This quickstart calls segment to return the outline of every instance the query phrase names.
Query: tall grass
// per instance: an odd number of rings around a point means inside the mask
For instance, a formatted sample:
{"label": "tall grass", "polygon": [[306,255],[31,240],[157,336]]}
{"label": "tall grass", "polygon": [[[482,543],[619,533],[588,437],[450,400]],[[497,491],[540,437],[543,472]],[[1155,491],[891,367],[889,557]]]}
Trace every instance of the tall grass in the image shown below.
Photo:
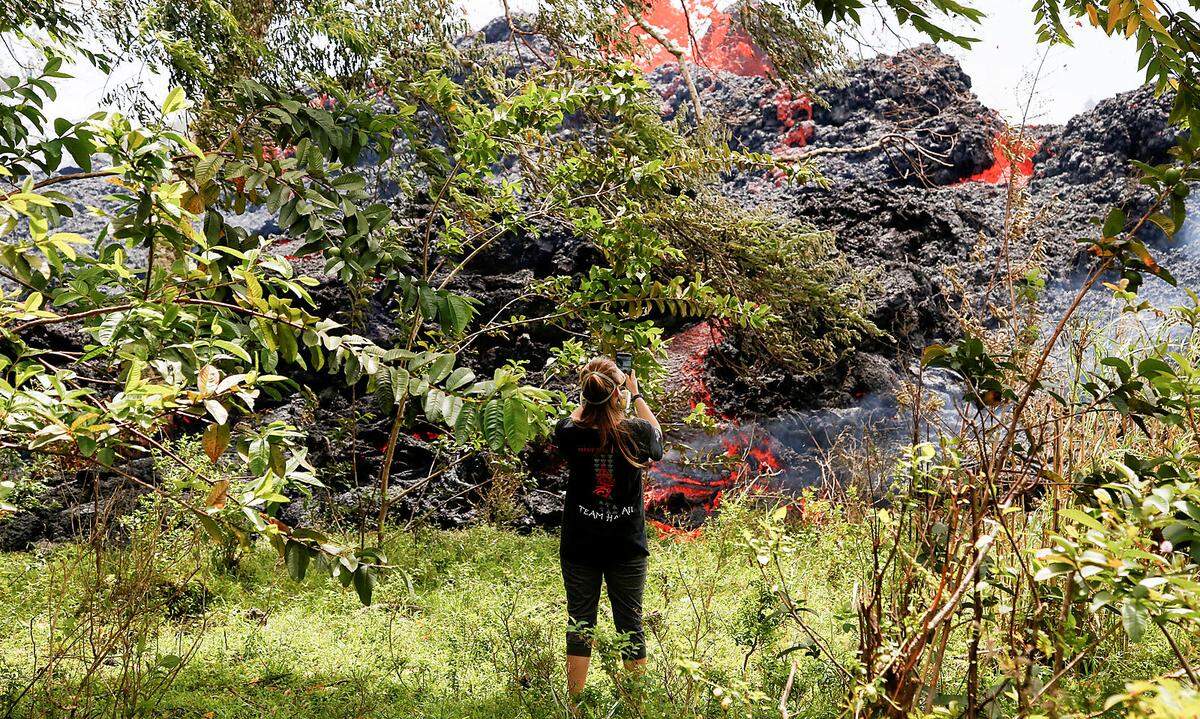
{"label": "tall grass", "polygon": [[[149,505],[132,533],[158,543],[157,561],[130,576],[128,568],[141,540],[121,549],[68,544],[40,553],[6,554],[0,560],[0,706],[8,716],[347,717],[567,717],[562,691],[565,609],[557,562],[557,538],[551,534],[518,535],[486,525],[458,532],[426,529],[394,534],[385,550],[395,567],[377,589],[373,606],[363,607],[350,589],[314,577],[298,583],[282,578],[276,553],[264,544],[229,568],[222,557],[198,551],[190,530],[163,520],[158,505]],[[779,602],[780,586],[840,665],[854,667],[858,638],[852,599],[870,568],[869,520],[848,521],[842,508],[810,498],[805,509],[771,513],[747,499],[727,502],[696,540],[654,542],[646,601],[650,661],[640,681],[622,673],[610,617],[601,615],[592,680],[581,705],[582,715],[600,717],[780,716],[780,702],[790,717],[833,717],[841,714],[851,684]],[[1072,683],[1068,690],[1082,695],[1119,690],[1126,677],[1151,675],[1169,661],[1163,648],[1153,644],[1108,646],[1088,679]],[[747,540],[762,537],[767,523],[775,526],[790,549],[779,577],[763,571],[760,551]],[[140,605],[116,613],[96,611],[100,587],[128,587],[132,575],[145,588]],[[954,635],[941,686],[950,693],[963,681],[962,636]],[[95,624],[77,647],[49,658],[53,647],[62,647],[80,620]],[[128,641],[107,647],[93,646],[93,637],[120,635]],[[148,677],[131,693],[130,674]],[[121,624],[129,616],[139,617],[135,628]]]}
{"label": "tall grass", "polygon": [[[376,591],[374,605],[364,608],[351,591],[315,577],[299,583],[282,578],[276,554],[265,544],[228,569],[222,558],[187,550],[182,556],[161,550],[154,566],[138,574],[138,584],[168,601],[147,601],[117,617],[94,612],[100,587],[129,584],[121,569],[139,550],[67,544],[45,552],[3,555],[0,566],[0,705],[10,716],[163,716],[430,717],[565,716],[562,693],[565,611],[554,535],[523,536],[483,526],[458,532],[423,529],[394,535],[385,549],[394,568]],[[731,501],[698,540],[655,542],[646,597],[650,660],[644,679],[632,683],[621,671],[610,617],[601,619],[592,680],[582,707],[595,716],[725,716],[730,694],[743,709],[753,693],[779,696],[791,664],[779,655],[800,639],[781,625],[744,537],[758,512],[747,504]],[[859,529],[836,521],[819,527],[796,524],[792,529],[808,548],[794,569],[804,582],[800,589],[820,627],[835,627],[858,554],[847,551]],[[791,693],[805,708],[798,716],[836,716],[841,691],[837,677],[822,660],[792,651],[803,667]],[[106,648],[98,671],[87,671],[96,655],[74,648],[60,652],[47,672],[48,652],[69,642],[75,626],[61,617],[86,618],[142,645],[136,653],[123,645]],[[194,548],[192,531],[181,526],[164,533],[159,522],[144,521],[136,531],[166,546]],[[121,677],[127,664],[150,676],[171,666],[171,678],[131,699]],[[138,628],[122,628],[121,617],[139,616]],[[849,635],[839,650],[850,652]]]}

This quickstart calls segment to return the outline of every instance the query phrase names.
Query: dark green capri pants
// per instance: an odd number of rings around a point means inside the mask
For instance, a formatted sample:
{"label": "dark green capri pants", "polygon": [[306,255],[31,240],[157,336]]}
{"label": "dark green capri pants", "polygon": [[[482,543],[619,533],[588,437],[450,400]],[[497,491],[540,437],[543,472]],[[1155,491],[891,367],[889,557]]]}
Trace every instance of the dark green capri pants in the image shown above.
{"label": "dark green capri pants", "polygon": [[645,658],[646,654],[642,615],[642,605],[647,569],[647,558],[643,556],[602,566],[596,566],[560,559],[566,593],[569,623],[566,642],[568,655],[586,657],[591,655],[592,645],[586,631],[595,628],[602,581],[606,586],[612,609],[616,631],[629,639],[629,644],[622,649],[622,658],[627,661]]}

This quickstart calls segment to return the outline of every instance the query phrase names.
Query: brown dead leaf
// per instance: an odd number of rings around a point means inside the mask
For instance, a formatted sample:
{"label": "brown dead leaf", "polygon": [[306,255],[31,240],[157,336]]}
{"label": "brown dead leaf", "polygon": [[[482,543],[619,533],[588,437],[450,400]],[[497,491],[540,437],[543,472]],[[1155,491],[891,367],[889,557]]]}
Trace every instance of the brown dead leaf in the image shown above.
{"label": "brown dead leaf", "polygon": [[206,499],[206,506],[220,509],[226,506],[228,498],[229,480],[219,480],[213,484]]}

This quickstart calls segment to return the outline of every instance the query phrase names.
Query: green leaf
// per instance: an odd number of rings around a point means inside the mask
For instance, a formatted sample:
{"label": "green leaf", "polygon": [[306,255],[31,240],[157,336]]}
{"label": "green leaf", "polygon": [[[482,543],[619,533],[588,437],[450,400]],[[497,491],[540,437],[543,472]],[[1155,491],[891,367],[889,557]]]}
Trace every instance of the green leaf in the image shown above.
{"label": "green leaf", "polygon": [[86,172],[92,171],[93,166],[91,158],[95,150],[93,143],[89,141],[76,138],[71,137],[64,138],[61,142],[77,166],[82,170]]}
{"label": "green leaf", "polygon": [[1095,518],[1080,509],[1074,508],[1061,509],[1061,515],[1095,530],[1103,532],[1105,528]]}
{"label": "green leaf", "polygon": [[183,89],[177,86],[170,91],[164,100],[161,108],[163,116],[169,116],[181,110],[185,109],[188,105]]}
{"label": "green leaf", "polygon": [[500,401],[493,399],[486,403],[482,411],[482,430],[484,439],[493,450],[498,450],[502,448],[506,441],[505,433],[504,408]]}
{"label": "green leaf", "polygon": [[950,355],[950,351],[945,347],[939,344],[934,344],[927,347],[922,354],[921,362],[922,366],[935,366],[935,363]]}
{"label": "green leaf", "polygon": [[365,185],[365,179],[360,175],[352,173],[343,173],[333,180],[332,185],[340,190],[348,192],[358,191],[364,189]]}
{"label": "green leaf", "polygon": [[327,535],[315,529],[301,527],[296,529],[292,533],[292,537],[299,539],[305,539],[312,540],[318,543],[326,543],[330,540]]}
{"label": "green leaf", "polygon": [[304,579],[311,556],[309,547],[290,538],[285,545],[284,556],[288,571],[292,579],[298,582]]}
{"label": "green leaf", "polygon": [[473,318],[475,314],[475,310],[469,299],[452,293],[448,293],[442,296],[438,304],[438,318],[443,330],[449,334],[460,335]]}
{"label": "green leaf", "polygon": [[443,405],[443,418],[446,425],[452,428],[457,426],[459,416],[464,406],[464,402],[462,398],[455,396],[446,396]]}
{"label": "green leaf", "polygon": [[470,368],[464,367],[459,367],[450,374],[445,383],[445,388],[449,391],[454,391],[459,389],[474,381],[475,377],[475,373]]}
{"label": "green leaf", "polygon": [[1126,221],[1126,217],[1124,213],[1120,208],[1114,207],[1109,213],[1104,221],[1102,230],[1104,238],[1113,238],[1119,236],[1123,231]]}
{"label": "green leaf", "polygon": [[221,155],[214,154],[205,156],[203,159],[197,161],[195,165],[195,178],[198,185],[203,186],[207,184],[212,180],[223,163],[223,159]]}
{"label": "green leaf", "polygon": [[286,479],[287,475],[287,464],[283,449],[280,445],[271,445],[269,452],[269,466],[276,476],[282,479]]}
{"label": "green leaf", "polygon": [[440,355],[432,362],[428,371],[428,378],[431,383],[436,383],[447,377],[450,373],[456,361],[456,356],[451,353]]}
{"label": "green leaf", "polygon": [[479,414],[476,410],[474,405],[467,405],[464,403],[460,408],[454,423],[454,435],[460,441],[465,442],[469,440],[473,431],[477,429],[477,419]]}
{"label": "green leaf", "polygon": [[438,310],[438,299],[436,291],[427,285],[422,284],[417,287],[419,305],[422,316],[431,320],[435,318]]}
{"label": "green leaf", "polygon": [[429,392],[425,397],[424,404],[425,415],[430,422],[437,423],[442,421],[443,417],[443,400],[446,396],[442,391],[436,388],[431,388]]}
{"label": "green leaf", "polygon": [[524,401],[519,397],[515,395],[509,397],[504,403],[504,432],[507,445],[512,452],[520,452],[531,437],[531,428]]}
{"label": "green leaf", "polygon": [[355,590],[361,602],[365,606],[370,606],[372,600],[373,590],[376,582],[375,575],[373,568],[361,565],[354,571],[353,578],[353,582]]}
{"label": "green leaf", "polygon": [[409,391],[409,387],[411,376],[408,370],[404,368],[392,368],[391,372],[392,376],[392,381],[393,397],[395,405],[401,405],[406,401]]}
{"label": "green leaf", "polygon": [[222,543],[227,539],[216,520],[212,517],[207,515],[199,515],[199,521],[204,528],[215,541]]}
{"label": "green leaf", "polygon": [[285,325],[277,325],[276,329],[276,333],[281,355],[290,362],[295,362],[298,356],[299,348],[293,328]]}
{"label": "green leaf", "polygon": [[1148,220],[1158,226],[1167,236],[1173,236],[1177,229],[1174,220],[1161,213],[1154,213],[1149,216]]}
{"label": "green leaf", "polygon": [[1131,599],[1126,599],[1122,604],[1121,611],[1122,623],[1126,633],[1132,642],[1139,642],[1143,637],[1148,619],[1148,612],[1141,604]]}
{"label": "green leaf", "polygon": [[393,382],[394,370],[386,369],[375,376],[375,396],[377,405],[381,412],[389,412],[395,403]]}
{"label": "green leaf", "polygon": [[212,344],[230,353],[248,363],[252,362],[251,356],[242,346],[224,339],[213,339]]}

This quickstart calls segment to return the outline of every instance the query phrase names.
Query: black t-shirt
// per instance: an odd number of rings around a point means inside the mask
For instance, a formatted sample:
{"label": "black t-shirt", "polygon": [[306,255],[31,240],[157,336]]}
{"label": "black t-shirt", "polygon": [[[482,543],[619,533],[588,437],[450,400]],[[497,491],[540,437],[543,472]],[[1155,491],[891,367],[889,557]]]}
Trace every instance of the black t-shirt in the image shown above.
{"label": "black t-shirt", "polygon": [[[648,555],[645,532],[642,470],[628,462],[618,447],[600,448],[600,435],[595,429],[578,425],[568,417],[559,421],[555,430],[555,442],[570,467],[566,494],[560,550],[561,555],[568,560],[593,565],[602,565]],[[663,450],[660,432],[645,419],[623,419],[623,425],[629,432],[631,452],[639,463],[663,458]]]}

